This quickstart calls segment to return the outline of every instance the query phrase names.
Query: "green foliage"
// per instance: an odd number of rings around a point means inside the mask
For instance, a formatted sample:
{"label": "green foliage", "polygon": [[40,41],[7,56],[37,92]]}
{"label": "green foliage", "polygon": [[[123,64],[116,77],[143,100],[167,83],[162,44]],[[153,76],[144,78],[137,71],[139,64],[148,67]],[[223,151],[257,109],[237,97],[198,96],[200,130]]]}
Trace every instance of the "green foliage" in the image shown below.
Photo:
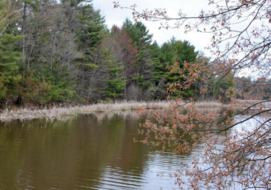
{"label": "green foliage", "polygon": [[19,67],[17,63],[21,60],[21,53],[18,48],[18,44],[17,42],[23,37],[19,35],[15,35],[17,28],[7,27],[15,18],[10,15],[12,13],[16,14],[11,10],[10,5],[11,1],[4,1],[0,0],[0,12],[1,10],[0,19],[0,32],[3,33],[0,37],[0,93],[0,99],[4,98],[5,97],[7,92],[14,92],[14,89],[18,83],[21,79],[21,76],[18,71]]}
{"label": "green foliage", "polygon": [[[93,6],[89,3],[85,4],[82,3],[81,5],[77,7],[78,11],[77,17],[79,22],[77,23],[77,27],[74,29],[76,33],[77,38],[78,50],[82,53],[82,57],[76,60],[77,64],[77,69],[78,75],[76,79],[76,90],[79,96],[87,100],[88,101],[90,97],[101,98],[102,94],[99,93],[104,91],[106,84],[100,84],[104,82],[101,80],[99,86],[96,82],[97,74],[104,71],[103,64],[108,61],[105,60],[109,57],[106,55],[103,56],[99,54],[102,54],[108,51],[102,46],[102,42],[107,38],[107,32],[104,24],[105,20],[100,14],[100,10],[94,10]],[[90,81],[95,77],[95,82],[94,80]],[[103,77],[106,78],[106,76]]]}
{"label": "green foliage", "polygon": [[4,77],[6,76],[3,75],[1,76],[0,77],[0,99],[4,98],[5,97],[7,88],[4,86],[4,82],[2,81],[4,81]]}
{"label": "green foliage", "polygon": [[162,58],[162,51],[157,42],[156,41],[151,45],[150,52],[151,57],[153,64],[154,62],[153,69],[153,73],[154,89],[151,91],[154,91],[154,95],[155,99],[165,99],[167,94],[167,88],[165,83],[166,79],[166,76],[169,70],[167,68],[168,63],[163,61],[161,58]]}
{"label": "green foliage", "polygon": [[23,0],[23,2],[30,4],[32,3],[32,0]]}
{"label": "green foliage", "polygon": [[89,64],[83,64],[86,66],[90,68],[91,69],[96,69],[100,67],[92,63],[87,63]]}
{"label": "green foliage", "polygon": [[112,97],[115,99],[117,97],[119,97],[123,95],[123,91],[125,87],[125,81],[121,75],[120,77],[120,73],[123,69],[123,66],[122,68],[121,63],[114,63],[110,65],[110,70],[109,68],[110,75],[110,79],[106,82],[108,83],[108,87],[106,91],[107,95],[107,96]]}
{"label": "green foliage", "polygon": [[129,19],[126,19],[122,26],[124,30],[128,33],[133,41],[135,46],[137,50],[136,63],[137,61],[138,71],[137,76],[135,82],[135,84],[142,87],[146,90],[153,84],[153,75],[154,64],[150,54],[152,37],[152,34],[149,34],[149,30],[147,30],[146,26],[141,22],[137,22],[133,24]]}
{"label": "green foliage", "polygon": [[[146,97],[150,93],[153,98],[165,99],[168,94],[167,89],[170,85],[188,80],[185,75],[181,79],[179,71],[183,71],[184,61],[194,63],[198,55],[194,46],[187,41],[179,41],[173,38],[160,47],[157,42],[151,43],[152,37],[147,28],[142,22],[134,23],[126,18],[122,28],[112,27],[111,33],[106,27],[104,18],[100,15],[100,11],[94,9],[90,2],[86,3],[80,0],[64,0],[59,3],[45,1],[43,5],[39,1],[23,0],[23,4],[17,10],[29,10],[32,14],[24,14],[22,19],[17,21],[16,25],[12,22],[17,19],[19,11],[10,11],[12,0],[0,0],[0,25],[0,31],[4,32],[0,39],[0,100],[8,95],[15,96],[20,95],[39,104],[45,104],[51,102],[59,102],[82,101],[89,102],[94,99],[115,98],[119,97],[140,99]],[[177,89],[172,95],[187,98],[197,95],[199,88],[191,84],[190,89]],[[213,92],[217,97],[220,93],[220,89],[226,90],[234,86],[231,80],[227,81],[223,80],[217,83]],[[176,63],[178,68],[170,73],[169,67]],[[215,82],[217,78],[213,76],[211,83]],[[18,24],[22,30],[18,32]],[[184,73],[190,72],[188,67]],[[24,36],[16,35],[20,33],[25,34]],[[201,83],[199,78],[197,84]],[[5,26],[10,23],[9,27]]]}
{"label": "green foliage", "polygon": [[176,57],[176,61],[182,65],[185,61],[191,63],[195,62],[196,58],[198,54],[199,53],[195,51],[195,47],[192,45],[187,41],[176,41],[172,40],[173,46],[175,47]]}
{"label": "green foliage", "polygon": [[[171,40],[163,44],[161,49],[155,41],[151,47],[151,53],[152,59],[154,63],[154,76],[155,86],[159,87],[160,89],[156,91],[158,96],[157,97],[165,98],[167,92],[167,88],[171,85],[175,83],[182,83],[187,79],[184,77],[180,78],[179,71],[183,69],[184,60],[191,63],[195,62],[198,54],[198,52],[195,52],[195,47],[191,45],[188,41],[177,41],[173,37]],[[193,86],[189,89],[183,90],[180,89],[175,91],[171,96],[182,96],[186,98],[192,97],[196,95],[196,90]],[[174,63],[178,64],[178,68],[173,71],[169,71],[169,66],[176,64]],[[188,73],[188,70],[184,71]],[[158,94],[159,91],[159,96]]]}
{"label": "green foliage", "polygon": [[20,82],[20,84],[18,88],[18,92],[26,99],[28,99],[40,104],[42,104],[46,103],[50,101],[50,98],[46,96],[46,95],[51,88],[51,86],[50,82],[46,82],[44,78],[41,79],[41,81],[37,80],[34,79],[32,74],[29,75],[24,77]]}
{"label": "green foliage", "polygon": [[195,90],[188,90],[186,91],[179,91],[179,95],[180,93],[182,97],[186,98],[195,97],[195,96],[197,93],[197,91]]}
{"label": "green foliage", "polygon": [[83,52],[83,57],[81,61],[84,63],[88,63],[93,61],[93,54],[97,45],[99,45],[101,41],[104,36],[100,33],[105,29],[104,22],[105,22],[104,18],[100,16],[100,11],[94,10],[93,6],[90,4],[86,4],[88,5],[84,5],[78,6],[78,10],[79,14],[77,14],[77,18],[79,19],[79,24],[78,28],[75,29],[78,37],[79,50]]}
{"label": "green foliage", "polygon": [[61,88],[60,86],[62,85],[55,85],[47,92],[49,93],[45,95],[49,97],[50,101],[55,102],[69,102],[73,99],[75,95],[75,91],[71,89],[65,88]]}
{"label": "green foliage", "polygon": [[137,22],[134,24],[128,19],[127,18],[124,22],[122,27],[125,29],[132,39],[135,45],[135,46],[138,50],[144,48],[145,48],[151,44],[152,34],[149,34],[149,30],[147,30],[146,26],[141,22]]}
{"label": "green foliage", "polygon": [[111,104],[115,102],[110,99],[104,99],[103,98],[102,103],[107,104]]}
{"label": "green foliage", "polygon": [[39,104],[45,104],[51,102],[69,102],[76,98],[75,97],[76,95],[74,90],[72,89],[67,88],[67,84],[63,82],[58,84],[59,85],[52,85],[50,80],[47,80],[43,78],[39,79],[35,78],[31,73],[31,75],[24,78],[21,82],[20,89],[19,87],[20,94],[21,94],[27,99],[29,99]]}
{"label": "green foliage", "polygon": [[233,89],[235,88],[234,75],[233,73],[229,73],[228,75],[223,77],[224,76],[220,76],[215,80],[219,81],[215,84],[214,89],[214,94],[216,97],[220,97],[219,96],[223,99],[221,100],[225,102],[229,101],[227,93],[229,93],[229,95],[233,95],[234,93]]}

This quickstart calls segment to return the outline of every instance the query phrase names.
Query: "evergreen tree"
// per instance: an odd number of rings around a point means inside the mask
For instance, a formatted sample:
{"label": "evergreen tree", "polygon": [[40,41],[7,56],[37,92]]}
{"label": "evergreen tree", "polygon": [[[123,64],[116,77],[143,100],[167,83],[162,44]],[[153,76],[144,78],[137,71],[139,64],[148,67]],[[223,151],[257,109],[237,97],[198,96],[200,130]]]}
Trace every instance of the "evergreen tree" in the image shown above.
{"label": "evergreen tree", "polygon": [[109,48],[111,53],[115,58],[117,62],[121,62],[121,63],[123,67],[123,71],[122,71],[125,82],[126,80],[126,85],[124,91],[124,99],[127,99],[127,87],[129,87],[133,81],[134,77],[138,74],[138,66],[136,63],[137,49],[136,49],[132,40],[127,32],[123,28],[121,29],[116,26],[113,26],[111,30],[110,37],[107,42]]}
{"label": "evergreen tree", "polygon": [[[179,81],[185,81],[186,77],[180,78],[178,71],[182,69],[184,61],[192,62],[196,61],[197,53],[194,47],[188,41],[177,41],[174,37],[160,48],[157,42],[151,43],[152,37],[144,24],[140,22],[133,23],[127,18],[121,28],[114,26],[110,32],[104,24],[105,21],[98,10],[94,10],[91,1],[85,2],[78,0],[62,0],[60,4],[52,1],[20,0],[15,2],[10,0],[0,0],[0,98],[6,97],[7,93],[11,95],[21,95],[25,98],[40,104],[51,102],[89,101],[110,97],[116,98],[121,96],[125,99],[143,100],[149,100],[153,98],[162,99],[166,98],[169,85]],[[174,95],[188,97],[194,96],[197,88],[191,85],[190,89],[179,89]],[[22,11],[22,19],[16,21],[18,13],[11,10],[11,4]],[[169,72],[169,67],[177,62],[179,68],[174,72]]]}
{"label": "evergreen tree", "polygon": [[79,60],[87,66],[92,67],[91,63],[93,62],[93,55],[95,51],[95,48],[101,43],[101,39],[105,37],[100,33],[105,29],[105,24],[104,26],[105,21],[103,17],[100,15],[100,11],[98,10],[94,10],[93,6],[90,4],[86,4],[88,5],[82,5],[78,7],[78,12],[77,16],[79,20],[79,22],[77,28],[75,28],[78,39],[79,49],[83,54],[82,58],[83,59]]}
{"label": "evergreen tree", "polygon": [[[41,2],[37,1],[32,5],[33,9],[31,14],[27,14],[24,25],[26,35],[24,48],[25,52],[24,62],[22,66],[24,81],[29,81],[22,85],[26,87],[22,90],[26,97],[41,104],[49,102],[71,102],[76,96],[74,87],[75,61],[81,55],[77,50],[77,45],[75,42],[76,37],[72,27],[70,27],[76,20],[76,11],[73,10],[65,5],[50,1]],[[29,89],[33,89],[27,85],[36,83],[37,88],[33,94],[29,93]],[[50,88],[41,88],[44,86],[50,86]],[[29,82],[30,75],[32,78],[32,82]]]}
{"label": "evergreen tree", "polygon": [[11,15],[13,11],[11,7],[11,1],[0,0],[0,56],[0,99],[5,98],[6,94],[8,91],[14,94],[13,90],[21,79],[21,76],[18,71],[19,68],[17,63],[21,60],[21,53],[17,42],[23,37],[19,35],[15,35],[17,28],[12,26],[12,22],[17,18],[12,17]]}
{"label": "evergreen tree", "polygon": [[[178,41],[173,37],[170,41],[163,44],[161,48],[160,62],[167,64],[168,71],[166,72],[165,73],[166,82],[169,86],[175,83],[182,83],[187,79],[184,77],[180,78],[179,73],[179,71],[183,69],[183,66],[185,61],[191,63],[195,62],[198,54],[199,53],[195,51],[195,47],[192,45],[187,41],[181,42],[183,41]],[[192,97],[196,95],[196,91],[195,86],[192,85],[189,89],[179,89],[174,92],[173,96],[178,96],[180,95],[186,98]],[[177,66],[178,64],[178,68],[170,71],[169,67],[174,65]],[[188,73],[188,70],[184,71]]]}
{"label": "evergreen tree", "polygon": [[109,68],[110,75],[110,79],[106,82],[108,83],[108,87],[106,91],[107,92],[107,96],[112,97],[114,98],[114,100],[115,102],[115,98],[122,96],[123,95],[123,91],[125,87],[125,81],[121,75],[120,74],[123,70],[123,66],[121,66],[121,63],[114,63],[110,65],[110,70]]}
{"label": "evergreen tree", "polygon": [[133,23],[129,20],[127,18],[123,24],[122,28],[127,31],[133,41],[136,48],[138,52],[136,61],[138,66],[138,72],[134,79],[136,85],[143,88],[142,93],[140,96],[144,99],[146,96],[147,98],[146,93],[150,94],[150,90],[153,83],[153,63],[151,59],[150,52],[152,36],[149,32],[144,24],[140,22]]}
{"label": "evergreen tree", "polygon": [[[220,76],[216,77],[216,83],[213,90],[215,98],[219,98],[220,97],[223,102],[227,102],[230,101],[227,96],[227,93],[230,93],[232,95],[234,93],[233,89],[235,88],[234,75],[235,74],[231,73],[224,77]],[[233,90],[230,90],[231,89]]]}
{"label": "evergreen tree", "polygon": [[9,33],[9,28],[5,33],[0,39],[0,77],[1,75],[0,83],[2,87],[0,91],[0,98],[1,98],[5,97],[6,93],[7,90],[13,88],[17,85],[21,78],[21,76],[18,71],[19,68],[17,64],[21,59],[21,52],[17,49],[16,51],[16,46],[13,44],[16,42],[20,39],[21,39],[21,36],[16,36],[12,33],[13,32]]}
{"label": "evergreen tree", "polygon": [[150,52],[151,57],[153,64],[154,62],[153,68],[153,72],[154,88],[152,93],[154,98],[157,99],[165,99],[167,95],[166,78],[166,73],[168,72],[167,65],[168,65],[167,63],[162,61],[161,57],[162,55],[162,51],[157,42],[156,41],[151,45]]}
{"label": "evergreen tree", "polygon": [[137,62],[139,69],[137,77],[135,78],[139,85],[143,86],[144,87],[148,86],[152,83],[153,63],[152,63],[150,55],[149,55],[152,36],[149,32],[144,24],[140,22],[136,22],[134,25],[130,20],[126,19],[122,26],[127,32],[130,36],[134,43],[134,44],[138,51],[137,58]]}
{"label": "evergreen tree", "polygon": [[97,49],[102,42],[103,38],[107,38],[108,30],[107,32],[104,25],[105,19],[100,15],[100,11],[94,9],[92,5],[88,3],[87,5],[78,6],[78,12],[77,18],[78,16],[79,22],[77,28],[75,28],[77,37],[78,39],[77,43],[79,44],[78,49],[82,54],[82,57],[79,59],[77,59],[78,65],[78,69],[77,82],[76,86],[78,94],[83,98],[89,101],[90,96],[97,93],[93,86],[93,81],[90,80],[94,77],[96,71],[94,70],[100,67],[101,63],[99,57],[97,60],[97,53],[98,49]]}

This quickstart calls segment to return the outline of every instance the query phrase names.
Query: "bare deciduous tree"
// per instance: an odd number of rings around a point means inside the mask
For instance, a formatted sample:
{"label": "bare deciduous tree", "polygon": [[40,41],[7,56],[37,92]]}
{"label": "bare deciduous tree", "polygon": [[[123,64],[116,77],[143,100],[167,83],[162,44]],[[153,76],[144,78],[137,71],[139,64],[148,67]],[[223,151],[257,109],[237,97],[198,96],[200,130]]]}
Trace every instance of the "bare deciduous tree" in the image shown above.
{"label": "bare deciduous tree", "polygon": [[[235,99],[234,88],[223,93],[233,102],[226,106],[226,110],[221,113],[196,109],[193,99],[187,107],[187,114],[183,115],[178,112],[179,108],[184,107],[182,100],[176,100],[169,110],[156,112],[152,114],[158,123],[147,121],[143,126],[146,130],[142,129],[141,133],[145,133],[145,138],[142,142],[157,146],[161,146],[163,150],[174,145],[177,153],[188,153],[200,147],[204,150],[200,157],[196,157],[190,165],[184,165],[186,169],[178,171],[174,176],[181,188],[188,186],[193,189],[231,189],[234,183],[240,183],[243,189],[271,189],[271,183],[271,140],[270,93],[267,100],[262,100],[262,88],[257,88],[258,96],[248,100],[241,100]],[[206,81],[209,75],[214,74],[218,77],[212,88],[222,80],[232,73],[236,73],[246,68],[251,72],[264,79],[269,77],[271,69],[270,65],[271,61],[270,51],[271,43],[271,32],[270,25],[271,21],[270,0],[229,0],[223,1],[209,0],[209,4],[216,6],[216,10],[207,11],[203,10],[196,16],[188,16],[180,11],[176,18],[169,17],[166,10],[161,9],[137,11],[135,4],[127,8],[132,10],[134,20],[144,19],[150,21],[166,21],[160,26],[167,29],[184,27],[184,32],[193,31],[212,34],[211,43],[207,48],[216,58],[212,70],[201,79]],[[186,72],[180,70],[179,75],[188,79],[184,84],[175,84],[170,87],[170,91],[180,88],[184,89],[195,83],[201,74],[202,70],[207,71],[203,63],[195,64],[185,63]],[[206,94],[211,89],[201,88],[201,94]],[[116,8],[120,7],[118,2],[113,3]],[[172,70],[179,69],[173,66]],[[175,23],[172,28],[171,22]]]}

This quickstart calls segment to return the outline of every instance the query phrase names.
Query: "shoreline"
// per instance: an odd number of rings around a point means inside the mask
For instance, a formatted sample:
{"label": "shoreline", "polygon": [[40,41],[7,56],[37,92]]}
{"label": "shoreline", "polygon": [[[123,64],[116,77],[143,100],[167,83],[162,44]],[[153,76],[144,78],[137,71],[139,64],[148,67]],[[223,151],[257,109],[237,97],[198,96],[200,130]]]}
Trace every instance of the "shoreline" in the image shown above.
{"label": "shoreline", "polygon": [[[77,106],[57,107],[39,109],[23,108],[14,109],[8,110],[10,109],[4,109],[2,113],[0,113],[0,122],[5,122],[14,120],[18,120],[23,121],[37,119],[45,118],[50,119],[55,119],[65,117],[76,116],[80,114],[88,114],[100,112],[124,112],[137,110],[150,109],[164,109],[169,108],[171,104],[176,101],[160,101],[158,102],[117,102],[113,104],[105,104],[101,103],[92,105],[81,105]],[[196,102],[194,106],[197,107],[222,107],[223,104],[216,102],[210,102]],[[190,104],[184,105],[183,102],[181,103],[185,107]]]}
{"label": "shoreline", "polygon": [[40,109],[22,108],[14,109],[8,110],[10,109],[4,109],[2,113],[0,113],[0,122],[10,121],[14,120],[18,120],[22,121],[43,118],[51,119],[55,119],[63,117],[76,116],[80,114],[88,114],[100,112],[106,112],[129,111],[141,109],[164,109],[170,106],[170,101],[162,101],[160,102],[122,102],[111,104],[105,104],[99,103],[101,104],[87,105],[72,106],[62,107],[53,107],[48,109],[46,108]]}

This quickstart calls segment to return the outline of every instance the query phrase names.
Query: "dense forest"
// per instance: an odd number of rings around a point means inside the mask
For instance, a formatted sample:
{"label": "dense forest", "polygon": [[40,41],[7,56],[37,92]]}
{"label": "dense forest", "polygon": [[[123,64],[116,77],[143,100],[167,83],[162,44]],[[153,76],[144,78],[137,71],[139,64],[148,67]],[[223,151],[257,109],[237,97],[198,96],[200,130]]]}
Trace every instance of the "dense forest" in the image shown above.
{"label": "dense forest", "polygon": [[[214,63],[195,50],[194,46],[187,41],[177,40],[173,37],[162,45],[152,41],[152,36],[144,24],[140,22],[135,23],[126,19],[121,27],[114,26],[109,30],[105,24],[105,19],[101,15],[99,11],[94,9],[91,3],[83,3],[78,0],[64,0],[60,2],[44,0],[0,0],[0,98],[1,104],[21,104],[26,101],[37,104],[56,103],[64,102],[93,103],[100,101],[129,100],[159,100],[166,99],[169,94],[172,98],[177,97],[189,98],[198,96],[206,83],[210,87],[204,99],[215,99],[237,84],[240,89],[246,84],[249,89],[248,83],[249,79],[241,78],[243,82],[235,82],[233,73],[225,77],[215,73],[210,74],[207,83],[198,78],[194,84],[188,87],[179,89],[170,93],[167,89],[172,85],[189,80],[184,76],[191,69],[184,66],[184,62],[195,63],[204,62],[210,73],[214,65],[224,63]],[[199,72],[199,76],[205,75],[208,70]],[[180,78],[180,70],[184,74]],[[240,98],[247,94],[240,94]]]}

